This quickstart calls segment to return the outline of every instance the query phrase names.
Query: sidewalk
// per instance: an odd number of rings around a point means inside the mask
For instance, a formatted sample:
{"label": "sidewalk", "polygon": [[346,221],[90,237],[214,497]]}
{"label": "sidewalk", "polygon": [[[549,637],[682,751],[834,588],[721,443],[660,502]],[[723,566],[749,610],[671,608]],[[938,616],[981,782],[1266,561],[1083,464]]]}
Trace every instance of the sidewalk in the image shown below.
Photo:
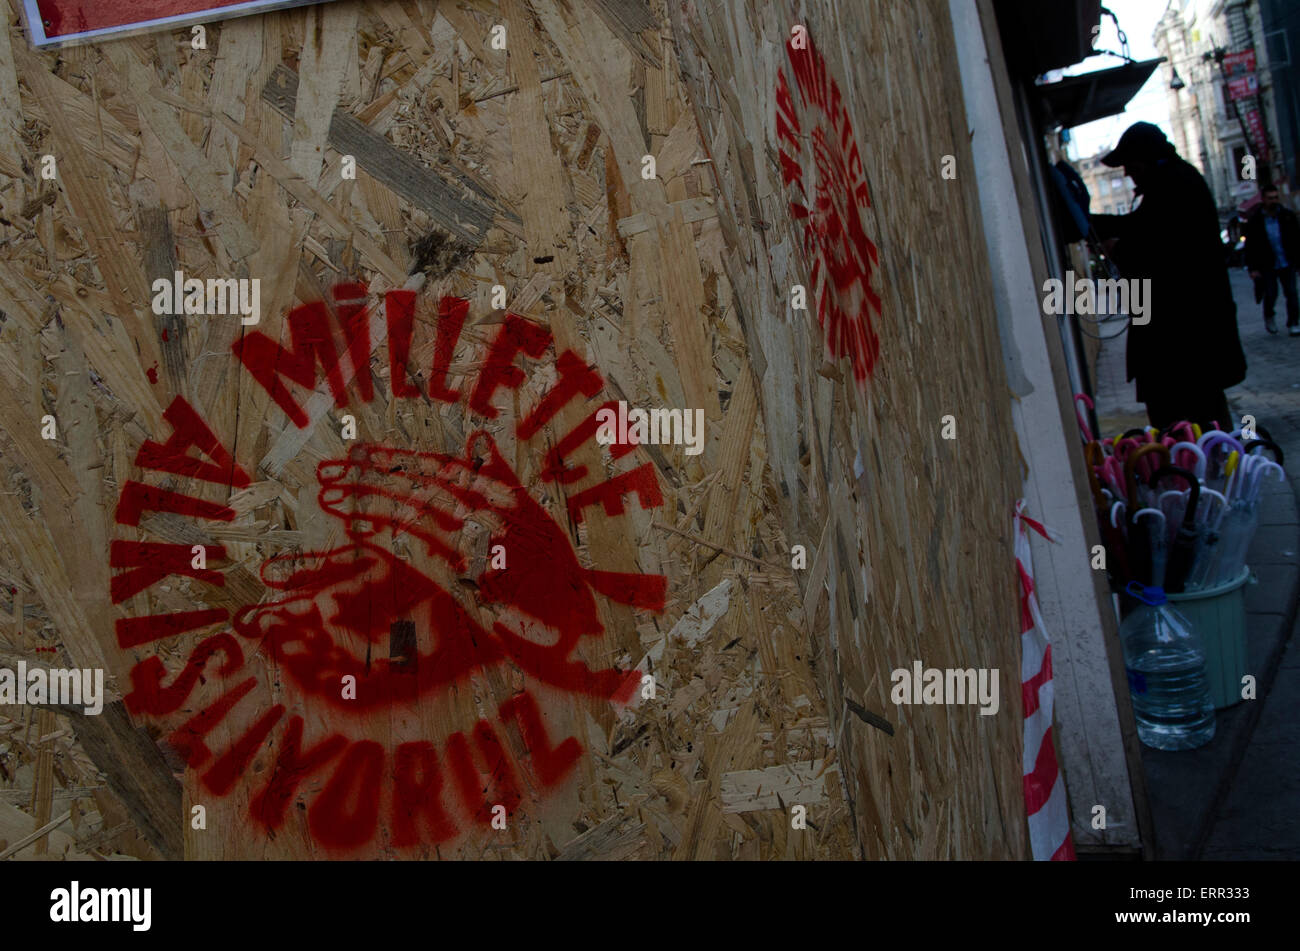
{"label": "sidewalk", "polygon": [[[1219,712],[1215,740],[1197,751],[1167,753],[1143,748],[1142,754],[1156,836],[1155,856],[1161,859],[1300,859],[1300,731],[1293,712],[1300,707],[1300,637],[1293,639],[1300,588],[1300,518],[1296,513],[1300,492],[1300,381],[1300,337],[1290,338],[1282,326],[1278,335],[1267,335],[1248,275],[1236,268],[1231,272],[1240,333],[1248,364],[1247,380],[1227,393],[1236,416],[1250,413],[1286,454],[1287,484],[1269,482],[1259,528],[1248,558],[1255,577],[1246,592],[1249,669],[1257,678],[1257,698]],[[1103,346],[1097,366],[1097,415],[1103,435],[1146,423],[1145,410],[1124,378],[1124,336]],[[1281,300],[1277,323],[1286,323]]]}

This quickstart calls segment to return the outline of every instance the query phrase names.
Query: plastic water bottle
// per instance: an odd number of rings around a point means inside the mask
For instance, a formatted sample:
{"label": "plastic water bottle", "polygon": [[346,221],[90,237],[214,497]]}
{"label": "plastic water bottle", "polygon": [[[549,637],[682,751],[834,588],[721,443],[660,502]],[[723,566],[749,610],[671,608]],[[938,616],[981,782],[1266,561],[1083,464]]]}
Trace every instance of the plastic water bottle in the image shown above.
{"label": "plastic water bottle", "polygon": [[1120,633],[1139,739],[1149,747],[1170,751],[1193,749],[1207,744],[1216,733],[1215,711],[1205,670],[1205,653],[1199,638],[1189,622],[1166,603],[1165,592],[1160,588],[1143,586],[1133,581],[1126,590],[1142,603],[1122,623]]}

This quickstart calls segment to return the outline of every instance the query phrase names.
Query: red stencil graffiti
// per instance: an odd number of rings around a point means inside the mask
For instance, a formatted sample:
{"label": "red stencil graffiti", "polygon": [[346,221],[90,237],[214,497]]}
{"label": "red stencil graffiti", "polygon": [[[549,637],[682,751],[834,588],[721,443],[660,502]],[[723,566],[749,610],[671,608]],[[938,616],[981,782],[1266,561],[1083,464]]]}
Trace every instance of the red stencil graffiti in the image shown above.
{"label": "red stencil graffiti", "polygon": [[[539,681],[562,690],[626,702],[640,679],[637,671],[593,670],[572,656],[581,638],[603,635],[594,593],[641,609],[662,610],[666,577],[583,569],[564,530],[519,482],[489,433],[471,433],[463,457],[369,445],[355,446],[345,458],[319,464],[320,509],[341,521],[349,543],[328,551],[275,556],[262,566],[263,582],[284,596],[238,611],[233,624],[239,635],[259,640],[304,691],[327,699],[344,709],[361,710],[403,701],[462,680],[477,669],[508,660]],[[493,558],[480,558],[482,570],[472,574],[468,556],[453,540],[468,538],[471,524],[487,541],[486,551],[499,552],[505,566],[493,567]],[[394,549],[413,547],[443,568],[444,584],[415,567]],[[342,699],[339,683],[347,674],[356,678],[356,699]],[[482,622],[465,598],[499,615],[495,622]]]}
{"label": "red stencil graffiti", "polygon": [[860,387],[871,376],[880,352],[872,317],[882,313],[882,301],[872,284],[879,249],[868,236],[864,218],[871,205],[864,169],[849,115],[836,80],[828,72],[826,62],[806,35],[804,49],[785,44],[797,95],[793,94],[784,69],[778,71],[776,124],[783,183],[791,195],[788,211],[803,227],[803,252],[811,267],[811,292],[831,358],[847,357]]}
{"label": "red stencil graffiti", "polygon": [[[363,442],[316,466],[316,501],[329,541],[314,551],[280,551],[261,561],[258,601],[233,610],[218,604],[116,618],[117,646],[135,655],[124,703],[133,716],[150,718],[208,794],[227,798],[243,787],[250,834],[274,837],[291,824],[295,804],[305,809],[306,830],[315,845],[353,855],[435,849],[493,821],[498,808],[511,816],[575,774],[584,749],[556,723],[569,701],[631,702],[641,672],[610,667],[600,601],[660,614],[666,603],[666,576],[589,568],[578,560],[577,529],[597,511],[612,518],[664,504],[651,461],[606,475],[590,465],[604,380],[576,351],[564,350],[553,357],[553,379],[522,417],[502,422],[501,409],[555,350],[549,329],[509,311],[490,340],[471,344],[455,359],[470,302],[449,296],[438,300],[431,364],[424,373],[411,365],[417,296],[404,288],[385,292],[382,316],[370,312],[366,286],[347,282],[331,289],[330,301],[309,301],[289,312],[281,338],[250,331],[231,347],[235,359],[296,428],[310,425],[308,394],[328,392],[337,408],[377,397],[370,366],[379,319],[388,338],[390,396],[462,407],[448,418],[481,421],[457,452],[433,452]],[[187,519],[199,530],[241,517],[223,501],[254,482],[233,451],[189,402],[177,395],[162,416],[171,430],[164,440],[145,440],[134,459],[140,475],[123,484],[115,515],[126,536],[112,541],[111,602],[121,606],[169,588],[175,576],[216,589],[226,588],[227,547],[150,540],[155,514]],[[390,748],[375,740],[394,714],[493,669],[495,702]],[[181,636],[214,630],[194,644],[180,669],[158,651]],[[512,456],[535,474],[527,487],[497,444],[510,437]],[[274,694],[259,691],[259,654],[271,661]],[[632,443],[607,447],[611,465],[636,452]],[[468,377],[451,373],[457,364],[476,368]],[[582,409],[555,425],[569,406]]]}

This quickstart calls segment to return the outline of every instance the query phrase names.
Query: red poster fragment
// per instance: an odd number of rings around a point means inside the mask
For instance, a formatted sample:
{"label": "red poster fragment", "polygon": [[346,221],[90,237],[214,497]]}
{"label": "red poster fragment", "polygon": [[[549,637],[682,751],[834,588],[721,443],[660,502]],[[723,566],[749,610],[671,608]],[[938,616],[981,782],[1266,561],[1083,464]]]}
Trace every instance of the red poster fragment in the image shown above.
{"label": "red poster fragment", "polygon": [[24,0],[24,11],[33,45],[41,47],[151,30],[175,29],[198,23],[215,21],[329,0]]}

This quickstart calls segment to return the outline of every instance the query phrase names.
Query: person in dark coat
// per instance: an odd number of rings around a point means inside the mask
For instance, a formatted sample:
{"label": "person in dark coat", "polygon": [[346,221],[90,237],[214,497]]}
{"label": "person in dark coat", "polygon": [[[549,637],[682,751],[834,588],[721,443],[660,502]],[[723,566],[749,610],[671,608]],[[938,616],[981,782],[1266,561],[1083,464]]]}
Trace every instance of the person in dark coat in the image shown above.
{"label": "person in dark coat", "polygon": [[1300,303],[1297,299],[1296,282],[1296,269],[1300,264],[1300,224],[1295,213],[1281,205],[1276,187],[1265,186],[1261,193],[1262,203],[1244,228],[1246,265],[1253,280],[1262,287],[1265,326],[1269,333],[1277,333],[1274,315],[1280,286],[1286,298],[1287,324],[1291,336],[1300,336]]}
{"label": "person in dark coat", "polygon": [[1182,158],[1156,125],[1140,121],[1129,128],[1102,162],[1109,167],[1123,166],[1141,200],[1131,213],[1121,216],[1093,215],[1091,220],[1100,238],[1107,239],[1112,258],[1126,280],[1151,280],[1146,324],[1129,326],[1127,349],[1127,379],[1136,381],[1137,398],[1146,404],[1150,423],[1161,429],[1186,418],[1205,427],[1216,421],[1223,429],[1235,429],[1223,390],[1245,380],[1246,364],[1236,325],[1236,309],[1220,234],[1220,225],[1214,197],[1200,173]]}

